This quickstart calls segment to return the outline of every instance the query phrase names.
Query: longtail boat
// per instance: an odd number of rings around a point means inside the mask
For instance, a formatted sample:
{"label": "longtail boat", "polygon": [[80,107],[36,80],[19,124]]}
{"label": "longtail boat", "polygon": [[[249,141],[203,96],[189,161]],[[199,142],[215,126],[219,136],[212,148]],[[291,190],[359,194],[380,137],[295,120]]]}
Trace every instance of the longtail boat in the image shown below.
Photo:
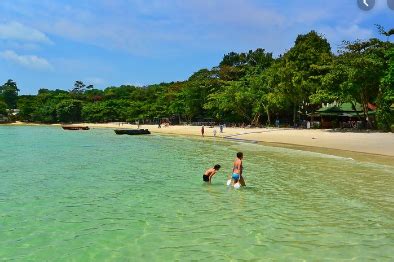
{"label": "longtail boat", "polygon": [[87,126],[71,125],[62,125],[62,128],[65,130],[88,130],[91,129]]}
{"label": "longtail boat", "polygon": [[147,129],[115,129],[114,132],[118,135],[138,135],[151,134],[149,130]]}

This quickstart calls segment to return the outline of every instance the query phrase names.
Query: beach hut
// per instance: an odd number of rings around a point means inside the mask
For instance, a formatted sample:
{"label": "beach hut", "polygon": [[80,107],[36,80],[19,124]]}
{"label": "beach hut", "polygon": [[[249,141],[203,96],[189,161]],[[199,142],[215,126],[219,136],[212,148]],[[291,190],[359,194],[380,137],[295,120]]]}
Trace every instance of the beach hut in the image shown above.
{"label": "beach hut", "polygon": [[[357,103],[354,107],[351,103],[344,103],[339,105],[335,104],[336,105],[326,106],[321,108],[314,113],[310,114],[309,116],[314,119],[320,121],[320,128],[358,128],[362,127],[363,121],[361,121],[364,116],[362,105]],[[373,123],[375,114],[376,106],[368,103],[368,122]]]}

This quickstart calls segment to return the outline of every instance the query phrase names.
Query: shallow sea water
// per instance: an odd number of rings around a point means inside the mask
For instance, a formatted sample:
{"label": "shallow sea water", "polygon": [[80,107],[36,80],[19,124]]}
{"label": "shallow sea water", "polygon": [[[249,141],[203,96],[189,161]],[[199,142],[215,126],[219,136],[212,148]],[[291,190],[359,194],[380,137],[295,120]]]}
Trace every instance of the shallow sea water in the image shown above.
{"label": "shallow sea water", "polygon": [[[23,261],[132,261],[246,260],[325,261],[351,260],[362,261],[372,259],[382,261],[394,261],[394,167],[317,153],[252,144],[154,135],[148,136],[117,136],[111,129],[95,129],[88,131],[64,131],[58,127],[22,127],[0,126],[0,260]],[[243,151],[247,187],[238,191],[225,186],[226,180],[231,170],[232,162],[237,151]],[[223,166],[211,185],[202,184],[202,173],[217,162]]]}

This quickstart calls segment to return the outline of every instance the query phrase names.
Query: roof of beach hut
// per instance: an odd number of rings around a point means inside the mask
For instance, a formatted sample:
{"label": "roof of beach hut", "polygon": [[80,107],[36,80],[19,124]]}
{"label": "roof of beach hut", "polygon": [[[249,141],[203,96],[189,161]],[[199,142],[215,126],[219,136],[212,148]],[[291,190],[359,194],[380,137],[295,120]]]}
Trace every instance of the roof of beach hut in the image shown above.
{"label": "roof of beach hut", "polygon": [[[321,116],[338,116],[351,117],[355,117],[363,113],[363,110],[361,104],[357,103],[356,103],[355,107],[355,111],[352,103],[343,103],[343,104],[335,106],[323,107],[315,112]],[[373,114],[373,110],[367,113],[370,114],[368,115]]]}

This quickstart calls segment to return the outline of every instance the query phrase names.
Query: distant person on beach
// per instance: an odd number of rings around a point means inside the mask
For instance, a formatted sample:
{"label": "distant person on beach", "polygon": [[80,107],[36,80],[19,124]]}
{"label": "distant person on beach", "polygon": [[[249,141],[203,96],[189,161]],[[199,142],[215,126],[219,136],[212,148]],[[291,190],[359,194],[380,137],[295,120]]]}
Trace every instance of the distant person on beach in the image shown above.
{"label": "distant person on beach", "polygon": [[223,125],[222,123],[219,127],[220,129],[220,133],[223,133]]}
{"label": "distant person on beach", "polygon": [[161,121],[159,121],[158,124],[158,128],[161,128]]}
{"label": "distant person on beach", "polygon": [[213,130],[213,134],[215,138],[216,137],[217,131],[215,127]]}
{"label": "distant person on beach", "polygon": [[204,125],[202,125],[201,130],[202,137],[204,137]]}
{"label": "distant person on beach", "polygon": [[212,178],[217,172],[222,167],[218,164],[217,164],[212,168],[208,169],[204,174],[203,177],[203,181],[206,182],[211,183]]}
{"label": "distant person on beach", "polygon": [[232,175],[231,180],[232,178],[232,183],[235,184],[239,182],[241,180],[242,176],[242,171],[243,167],[242,164],[243,154],[242,152],[238,152],[236,156],[238,157],[234,160]]}

